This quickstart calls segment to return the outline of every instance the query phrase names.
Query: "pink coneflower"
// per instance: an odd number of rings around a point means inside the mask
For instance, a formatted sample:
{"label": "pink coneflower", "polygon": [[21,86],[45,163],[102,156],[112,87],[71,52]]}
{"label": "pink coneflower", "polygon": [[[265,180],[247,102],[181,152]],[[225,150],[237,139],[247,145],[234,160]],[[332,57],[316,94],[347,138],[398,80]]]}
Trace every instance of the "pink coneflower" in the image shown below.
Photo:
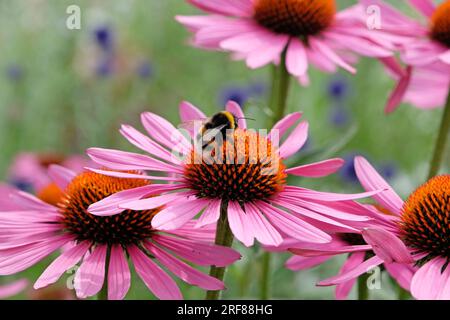
{"label": "pink coneflower", "polygon": [[[371,245],[373,250],[376,255],[368,260],[333,278],[321,282],[322,286],[343,283],[366,272],[373,266],[391,261],[400,261],[406,259],[408,255],[414,259],[418,267],[412,277],[410,288],[412,295],[418,299],[450,299],[450,270],[447,266],[450,258],[449,249],[449,237],[450,231],[448,221],[450,214],[450,175],[437,176],[431,179],[411,194],[405,203],[364,158],[358,157],[355,161],[355,168],[359,179],[364,188],[368,191],[382,188],[386,191],[373,196],[379,206],[373,217],[378,222],[376,227],[369,226],[363,229],[362,234],[366,242]],[[406,276],[408,271],[404,271],[400,276]]]}
{"label": "pink coneflower", "polygon": [[[343,264],[338,275],[345,274],[357,267],[363,265],[365,269],[364,273],[377,266],[382,264],[387,272],[392,276],[403,289],[409,291],[411,280],[415,270],[413,266],[406,264],[412,262],[410,255],[401,255],[389,258],[389,263],[374,255],[374,248],[366,242],[367,231],[359,232],[341,230],[341,232],[335,232],[331,233],[332,239],[331,243],[319,245],[301,243],[290,240],[283,246],[295,255],[286,262],[286,267],[291,270],[298,271],[313,268],[339,255],[347,255],[347,259]],[[346,299],[354,286],[360,274],[354,274],[336,285],[335,293],[336,299]],[[371,227],[371,222],[366,222],[365,228]],[[373,222],[372,228],[377,228],[377,223]]]}
{"label": "pink coneflower", "polygon": [[143,211],[123,210],[122,214],[111,217],[96,217],[87,212],[88,206],[114,193],[135,188],[148,188],[148,180],[140,179],[124,179],[105,176],[91,172],[85,172],[77,175],[65,168],[52,166],[54,180],[64,192],[64,199],[56,206],[50,205],[29,194],[16,191],[11,195],[21,208],[17,210],[0,212],[0,275],[8,275],[23,271],[64,246],[68,247],[47,268],[33,286],[37,289],[56,282],[66,270],[79,265],[74,278],[74,287],[79,298],[85,298],[97,294],[103,288],[107,288],[108,299],[120,299],[124,298],[130,286],[130,273],[127,256],[131,259],[137,273],[154,295],[161,299],[181,299],[182,295],[176,283],[162,268],[166,268],[172,273],[187,283],[209,290],[220,290],[224,288],[223,283],[194,269],[181,259],[203,266],[217,265],[222,266],[230,264],[241,256],[234,250],[210,244],[216,230],[212,228],[195,229],[189,221],[184,227],[171,232],[161,231],[151,226],[152,219],[159,214],[161,207]]}
{"label": "pink coneflower", "polygon": [[230,51],[235,59],[245,60],[249,68],[258,68],[272,63],[279,64],[285,54],[287,71],[304,83],[307,81],[307,71],[310,64],[326,72],[335,72],[338,66],[354,73],[355,69],[349,63],[349,53],[372,57],[385,58],[392,56],[393,43],[391,37],[386,36],[382,30],[370,30],[367,25],[367,17],[366,8],[361,5],[356,5],[338,12],[335,1],[331,0],[313,1],[305,0],[187,0],[193,5],[210,14],[205,16],[177,16],[177,20],[194,33],[193,44],[203,48]]}
{"label": "pink coneflower", "polygon": [[[150,155],[144,155],[114,150],[94,148],[87,151],[89,155],[96,163],[118,170],[145,170],[163,173],[163,177],[153,177],[154,179],[169,180],[168,184],[159,184],[146,188],[137,188],[116,194],[90,207],[90,212],[96,215],[105,216],[116,214],[126,208],[136,210],[147,210],[164,205],[166,207],[151,221],[154,227],[163,230],[172,230],[180,227],[202,211],[196,227],[214,223],[219,219],[221,206],[226,203],[229,224],[235,237],[247,246],[253,245],[255,237],[261,244],[277,246],[282,242],[282,233],[302,241],[320,243],[325,243],[331,240],[330,236],[308,222],[308,219],[318,220],[326,224],[341,226],[344,220],[365,220],[365,217],[358,216],[340,208],[335,202],[364,197],[371,193],[347,195],[321,192],[288,185],[285,180],[290,176],[313,177],[323,177],[335,172],[343,165],[342,159],[333,159],[286,169],[285,160],[298,152],[307,140],[308,122],[299,122],[277,150],[271,137],[282,136],[302,117],[300,113],[290,114],[278,122],[267,136],[247,128],[245,118],[239,105],[233,102],[229,102],[226,109],[238,119],[238,128],[227,134],[235,140],[243,142],[232,145],[226,139],[220,147],[222,154],[231,155],[232,161],[220,163],[202,161],[198,162],[189,161],[196,155],[195,141],[189,141],[171,124],[161,117],[149,112],[143,113],[141,119],[149,137],[126,125],[122,126],[121,132],[128,141]],[[180,104],[181,121],[186,122],[205,118],[205,114],[187,102]],[[189,155],[183,160],[173,157],[170,150],[180,150]],[[268,146],[269,154],[249,151],[257,145]],[[101,173],[133,178],[131,174],[105,172],[94,170]],[[150,198],[145,198],[153,194],[152,187],[160,194]]]}
{"label": "pink coneflower", "polygon": [[388,15],[394,23],[384,25],[385,31],[400,32],[408,36],[398,43],[402,61],[409,66],[407,72],[400,77],[398,85],[394,91],[386,108],[386,112],[392,112],[404,101],[423,109],[430,109],[444,106],[449,91],[450,79],[450,1],[445,1],[439,5],[435,5],[432,0],[410,0],[409,2],[424,18],[424,22],[416,21],[391,8],[379,0],[363,0],[367,4],[372,3],[380,6],[384,15]]}

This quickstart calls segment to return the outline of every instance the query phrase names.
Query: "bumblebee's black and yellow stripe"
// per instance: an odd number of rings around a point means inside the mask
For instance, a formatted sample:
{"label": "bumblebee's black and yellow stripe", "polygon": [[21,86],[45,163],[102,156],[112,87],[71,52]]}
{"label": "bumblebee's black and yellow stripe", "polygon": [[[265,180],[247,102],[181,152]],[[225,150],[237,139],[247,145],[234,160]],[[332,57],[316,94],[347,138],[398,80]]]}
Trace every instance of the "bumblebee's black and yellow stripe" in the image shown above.
{"label": "bumblebee's black and yellow stripe", "polygon": [[221,132],[225,137],[226,131],[230,129],[233,130],[237,128],[237,119],[235,115],[230,112],[226,111],[222,111],[212,116],[209,121],[205,123],[201,130],[201,134],[203,134],[208,130],[210,130],[216,128],[221,128]]}

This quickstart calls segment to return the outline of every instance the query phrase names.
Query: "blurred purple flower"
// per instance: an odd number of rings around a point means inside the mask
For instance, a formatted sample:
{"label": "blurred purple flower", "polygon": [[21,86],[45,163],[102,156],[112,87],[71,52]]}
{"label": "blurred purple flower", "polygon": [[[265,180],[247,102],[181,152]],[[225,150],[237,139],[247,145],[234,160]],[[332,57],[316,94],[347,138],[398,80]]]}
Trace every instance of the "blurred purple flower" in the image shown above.
{"label": "blurred purple flower", "polygon": [[96,68],[96,72],[97,76],[105,78],[111,76],[114,70],[113,63],[113,57],[111,56],[107,56],[100,59],[100,60]]}
{"label": "blurred purple flower", "polygon": [[334,126],[338,127],[342,127],[346,125],[350,122],[351,117],[348,111],[345,107],[339,106],[335,106],[331,111],[330,117],[330,121]]}
{"label": "blurred purple flower", "polygon": [[328,93],[329,95],[332,99],[341,101],[347,97],[349,90],[349,84],[347,79],[341,76],[337,76],[339,77],[335,77],[329,82],[328,89]]}
{"label": "blurred purple flower", "polygon": [[106,26],[98,26],[94,31],[94,37],[96,42],[101,49],[107,52],[109,52],[113,49],[114,41],[113,37],[113,33],[110,27]]}
{"label": "blurred purple flower", "polygon": [[380,171],[381,175],[388,180],[391,180],[396,176],[397,172],[397,166],[393,163],[386,163],[381,166]]}
{"label": "blurred purple flower", "polygon": [[354,164],[354,159],[357,154],[353,153],[352,153],[343,157],[345,163],[344,165],[339,172],[341,177],[345,182],[352,183],[358,183],[358,179],[355,171]]}
{"label": "blurred purple flower", "polygon": [[19,65],[15,64],[10,64],[6,69],[6,75],[8,79],[14,82],[18,82],[19,81],[23,78],[24,74],[24,72],[23,68]]}
{"label": "blurred purple flower", "polygon": [[148,61],[143,61],[138,65],[137,70],[137,75],[142,79],[149,79],[153,77],[154,73],[154,69],[152,64]]}
{"label": "blurred purple flower", "polygon": [[34,191],[33,185],[29,182],[24,180],[14,179],[14,178],[7,182],[11,185],[22,191],[33,193]]}

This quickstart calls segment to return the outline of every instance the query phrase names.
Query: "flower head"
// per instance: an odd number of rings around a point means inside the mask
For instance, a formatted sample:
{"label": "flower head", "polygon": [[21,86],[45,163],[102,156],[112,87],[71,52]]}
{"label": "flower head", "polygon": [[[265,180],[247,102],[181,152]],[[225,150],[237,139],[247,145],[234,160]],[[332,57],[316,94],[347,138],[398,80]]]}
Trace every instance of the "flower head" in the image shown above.
{"label": "flower head", "polygon": [[[183,260],[206,266],[213,265],[222,266],[230,264],[239,258],[239,254],[231,249],[211,244],[214,234],[214,228],[193,229],[192,223],[188,223],[182,228],[169,232],[163,232],[151,226],[151,221],[162,209],[156,208],[144,211],[125,210],[119,215],[108,217],[93,216],[86,210],[90,205],[118,192],[137,188],[141,190],[152,187],[147,179],[126,179],[101,175],[93,172],[83,172],[78,175],[64,167],[52,166],[54,181],[65,193],[57,206],[48,204],[29,194],[22,192],[14,191],[9,194],[17,203],[18,208],[14,210],[0,210],[0,235],[8,234],[7,240],[2,236],[0,246],[0,275],[8,275],[23,271],[65,245],[66,248],[47,268],[33,286],[37,289],[44,287],[57,281],[65,271],[79,264],[75,276],[74,284],[78,298],[84,298],[97,294],[107,281],[109,299],[123,299],[130,286],[130,272],[127,260],[129,255],[137,273],[147,286],[160,299],[182,299],[181,292],[174,281],[161,267],[166,268],[172,273],[186,282],[208,290],[220,290],[224,288],[223,283],[194,269]],[[138,176],[138,172],[131,173]]]}
{"label": "flower head", "polygon": [[447,267],[449,259],[448,244],[448,218],[450,214],[449,200],[450,194],[450,176],[446,175],[435,177],[431,179],[411,194],[405,203],[388,184],[364,158],[358,157],[355,160],[355,167],[358,178],[366,191],[383,188],[387,191],[372,196],[376,202],[376,206],[366,206],[373,214],[369,215],[374,219],[368,224],[361,224],[361,233],[364,239],[371,247],[375,256],[364,263],[359,264],[349,271],[327,280],[321,282],[322,285],[340,284],[364,273],[371,267],[384,263],[384,265],[391,263],[403,270],[397,275],[404,280],[408,279],[408,287],[415,298],[420,299],[450,299],[448,278],[450,274],[450,268]]}
{"label": "flower head", "polygon": [[284,52],[286,55],[286,65],[288,72],[304,83],[308,82],[307,71],[310,64],[326,72],[334,72],[339,66],[353,73],[355,69],[349,64],[349,53],[380,58],[391,57],[394,46],[389,37],[385,37],[382,30],[368,30],[365,19],[365,6],[357,5],[341,11],[337,10],[335,0],[312,1],[303,0],[188,0],[191,4],[210,14],[205,16],[178,16],[177,20],[194,33],[193,44],[203,48],[230,51],[235,59],[245,60],[249,68],[258,68],[271,63],[278,65]]}
{"label": "flower head", "polygon": [[[229,224],[236,238],[247,246],[253,245],[255,239],[266,245],[280,245],[286,234],[296,239],[308,242],[323,243],[330,241],[330,236],[308,222],[310,219],[337,226],[344,225],[343,221],[350,219],[365,220],[365,217],[357,217],[339,209],[334,203],[367,196],[367,193],[348,195],[320,192],[288,185],[286,181],[287,176],[322,177],[337,171],[343,164],[342,159],[332,159],[288,169],[284,161],[298,151],[306,143],[308,126],[307,122],[300,122],[278,148],[277,136],[283,136],[301,117],[300,113],[290,114],[276,124],[268,135],[247,128],[245,118],[240,107],[234,102],[229,102],[226,109],[238,120],[238,127],[227,134],[227,139],[219,144],[216,140],[207,145],[207,150],[198,147],[198,131],[191,131],[189,140],[163,118],[149,112],[142,114],[142,122],[149,136],[145,136],[130,126],[122,126],[121,133],[133,144],[150,155],[145,155],[120,151],[94,148],[87,151],[89,155],[96,163],[118,170],[145,170],[162,174],[150,178],[171,183],[153,185],[158,195],[150,197],[153,191],[136,188],[126,192],[118,193],[91,206],[89,210],[95,215],[105,216],[117,214],[125,209],[146,210],[166,206],[152,221],[153,227],[165,230],[172,230],[180,227],[202,211],[196,227],[214,223],[219,219],[221,203],[226,202]],[[191,104],[184,102],[180,107],[182,122],[207,118],[202,112]],[[134,179],[132,174],[95,171],[100,173]],[[181,159],[173,157],[173,149],[186,155]],[[203,157],[209,153],[212,157]]]}

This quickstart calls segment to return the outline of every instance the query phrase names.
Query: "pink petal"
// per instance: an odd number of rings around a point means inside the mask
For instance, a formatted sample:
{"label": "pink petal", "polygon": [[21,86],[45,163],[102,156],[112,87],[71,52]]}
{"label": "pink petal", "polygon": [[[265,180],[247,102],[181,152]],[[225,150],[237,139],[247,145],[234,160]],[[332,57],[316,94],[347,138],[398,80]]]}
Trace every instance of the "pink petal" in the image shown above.
{"label": "pink petal", "polygon": [[152,223],[153,228],[160,230],[172,230],[181,227],[189,221],[208,205],[209,201],[207,200],[195,199],[190,200],[185,200],[182,202],[179,201],[175,204],[171,206],[166,207],[162,210],[153,218]]}
{"label": "pink petal", "polygon": [[165,186],[163,185],[149,185],[145,186],[126,190],[116,193],[93,204],[88,207],[88,210],[91,214],[101,216],[108,216],[118,214],[125,210],[118,206],[123,203],[138,199],[152,194],[160,192],[160,188]]}
{"label": "pink petal", "polygon": [[56,165],[50,165],[48,170],[48,174],[52,180],[52,181],[56,183],[61,190],[65,190],[68,184],[75,178],[76,174],[76,173],[62,166]]}
{"label": "pink petal", "polygon": [[217,200],[218,201],[211,201],[210,203],[204,211],[200,216],[195,227],[198,228],[217,222],[220,216],[221,205],[221,201]]}
{"label": "pink petal", "polygon": [[308,136],[308,122],[301,122],[293,131],[284,142],[280,147],[279,151],[281,157],[285,159],[289,157],[297,152],[302,148],[306,141]]}
{"label": "pink petal", "polygon": [[309,42],[312,50],[318,51],[319,52],[332,62],[353,74],[356,73],[356,69],[351,66],[348,64],[331,49],[325,42],[320,40],[316,37],[310,37]]}
{"label": "pink petal", "polygon": [[415,272],[414,268],[408,265],[397,263],[390,263],[392,264],[385,263],[384,265],[387,271],[397,282],[402,288],[410,292],[411,282]]}
{"label": "pink petal", "polygon": [[404,243],[398,238],[393,234],[381,228],[375,227],[365,228],[362,232],[362,236],[367,243],[372,246],[374,252],[382,259],[387,263],[397,262],[400,263],[413,263],[414,261]]}
{"label": "pink petal", "polygon": [[279,246],[283,241],[283,239],[279,232],[267,220],[261,213],[257,207],[249,203],[245,205],[245,209],[247,216],[248,220],[250,223],[249,227],[252,228],[255,238],[260,242],[265,245],[274,246]]}
{"label": "pink petal", "polygon": [[409,3],[414,7],[421,13],[425,16],[429,18],[432,16],[435,10],[435,6],[433,2],[430,0],[408,0]]}
{"label": "pink petal", "polygon": [[110,260],[108,274],[108,300],[123,300],[130,287],[131,282],[131,277],[129,268],[128,264],[123,248],[119,245],[114,245],[111,247]]}
{"label": "pink petal", "polygon": [[273,224],[275,226],[288,235],[296,239],[301,241],[305,241],[317,243],[326,243],[330,241],[331,237],[327,234],[321,230],[302,220],[297,217],[282,210],[269,205],[264,202],[259,202],[256,204],[260,209],[268,218]]}
{"label": "pink petal", "polygon": [[191,3],[199,8],[208,12],[239,17],[250,17],[253,13],[253,4],[252,0],[187,0]]}
{"label": "pink petal", "polygon": [[370,164],[367,160],[362,157],[355,157],[355,170],[359,180],[366,191],[385,190],[372,196],[373,198],[385,208],[394,214],[400,214],[403,204],[402,200],[389,185],[377,172]]}
{"label": "pink petal", "polygon": [[140,277],[153,294],[160,299],[167,300],[181,300],[183,297],[175,281],[169,276],[156,264],[138,248],[135,246],[130,246],[128,250],[136,271]]}
{"label": "pink petal", "polygon": [[16,295],[23,291],[28,285],[29,284],[28,280],[24,279],[20,279],[6,285],[1,285],[0,288],[0,299],[3,299],[11,297]]}
{"label": "pink petal", "polygon": [[442,268],[445,263],[446,265],[446,260],[442,258],[436,258],[423,265],[414,275],[411,284],[411,292],[414,298],[421,300],[432,300],[439,299],[440,294],[445,287],[447,278],[447,274],[450,269],[448,266],[444,273],[442,273]]}
{"label": "pink petal", "polygon": [[74,282],[74,286],[76,291],[77,297],[82,298],[86,298],[92,296],[96,294],[102,289],[104,281],[105,273],[105,266],[107,249],[107,245],[99,245],[95,247],[92,253],[85,258],[82,263],[80,267],[77,271],[75,275]]}
{"label": "pink petal", "polygon": [[194,194],[190,191],[186,192],[181,192],[171,193],[159,195],[149,198],[131,201],[129,202],[123,202],[118,206],[123,209],[140,210],[148,210],[157,208],[167,204],[173,203],[176,200],[183,199],[187,199]]}
{"label": "pink petal", "polygon": [[183,173],[181,168],[173,165],[168,164],[145,155],[117,150],[97,148],[91,148],[87,150],[88,156],[95,162],[110,169],[115,170],[129,171],[136,170],[143,170],[158,171],[174,173]]}
{"label": "pink petal", "polygon": [[198,286],[206,290],[221,290],[225,289],[223,282],[215,278],[208,275],[204,274],[185,263],[175,258],[166,252],[153,245],[149,244],[145,246],[164,266],[174,274],[187,283],[193,285]]}
{"label": "pink petal", "polygon": [[322,281],[317,285],[322,286],[327,286],[339,284],[356,278],[365,273],[366,273],[383,262],[378,256],[374,256],[355,267],[346,272]]}
{"label": "pink petal", "polygon": [[9,249],[0,250],[0,275],[11,275],[25,270],[49,255],[71,240],[71,239],[66,236],[53,236],[55,237],[50,237],[44,241],[29,244]]}
{"label": "pink petal", "polygon": [[394,90],[391,94],[389,98],[385,109],[385,113],[388,114],[396,110],[398,107],[403,101],[405,97],[405,95],[410,85],[412,73],[412,67],[408,67],[405,74],[401,77]]}
{"label": "pink petal", "polygon": [[189,142],[172,124],[162,117],[150,112],[145,112],[141,114],[141,121],[148,134],[155,140],[161,144],[165,146],[170,150],[178,149],[185,153],[189,152],[191,148],[191,144]]}
{"label": "pink petal", "polygon": [[289,73],[297,77],[303,76],[307,72],[308,66],[308,61],[306,52],[305,48],[303,44],[300,40],[293,38],[290,43],[287,51],[286,62],[286,66]]}
{"label": "pink petal", "polygon": [[[364,260],[365,252],[357,252],[351,254],[349,256],[339,272],[339,276],[346,273],[361,264]],[[335,293],[336,295],[336,299],[341,300],[345,300],[348,296],[356,281],[356,278],[344,282],[337,285]]]}
{"label": "pink petal", "polygon": [[280,138],[285,134],[287,130],[293,126],[301,117],[302,113],[298,112],[294,112],[294,113],[289,114],[277,122],[271,130],[272,132],[278,130],[278,137]]}
{"label": "pink petal", "polygon": [[196,120],[206,119],[206,115],[200,110],[192,104],[186,101],[182,101],[184,102],[181,102],[179,108],[180,118],[182,122],[186,122]]}
{"label": "pink petal", "polygon": [[177,164],[182,164],[171,152],[160,145],[131,126],[127,125],[122,125],[120,131],[121,134],[132,144],[138,148],[164,160],[170,162]]}
{"label": "pink petal", "polygon": [[230,248],[215,245],[211,243],[183,239],[160,235],[154,235],[153,240],[162,246],[176,253],[178,256],[196,264],[203,266],[209,266],[214,265],[220,267],[226,266],[233,263],[242,256],[236,251]]}
{"label": "pink petal", "polygon": [[320,265],[332,258],[332,256],[307,257],[300,256],[294,255],[286,262],[285,267],[290,270],[297,271],[302,270],[306,270]]}
{"label": "pink petal", "polygon": [[252,231],[248,228],[251,227],[251,222],[248,218],[246,214],[242,209],[238,203],[229,202],[228,207],[228,215],[229,225],[231,230],[236,238],[240,241],[246,246],[249,247],[253,245],[254,241],[254,235]]}
{"label": "pink petal", "polygon": [[245,116],[243,112],[241,106],[240,108],[239,104],[233,101],[228,101],[226,105],[226,109],[227,111],[232,113],[233,115],[237,117],[238,121],[238,127],[244,129],[248,128],[247,127]]}
{"label": "pink petal", "polygon": [[334,173],[340,169],[344,165],[344,160],[340,159],[330,159],[319,162],[301,166],[293,168],[290,168],[285,171],[286,173],[298,176],[307,177],[324,177]]}
{"label": "pink petal", "polygon": [[58,281],[62,274],[72,267],[78,263],[88,250],[90,247],[90,243],[86,242],[83,242],[79,244],[64,252],[51,263],[45,270],[38,279],[34,285],[34,289],[39,289],[47,286]]}

